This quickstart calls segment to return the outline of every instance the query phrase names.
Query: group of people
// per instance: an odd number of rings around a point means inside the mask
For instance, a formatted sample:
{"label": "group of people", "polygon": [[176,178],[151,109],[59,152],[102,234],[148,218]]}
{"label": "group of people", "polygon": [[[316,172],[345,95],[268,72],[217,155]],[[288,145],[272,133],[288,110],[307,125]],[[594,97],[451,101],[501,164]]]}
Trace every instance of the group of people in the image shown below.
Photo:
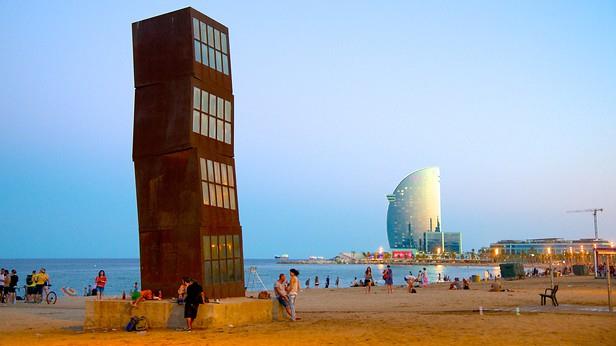
{"label": "group of people", "polygon": [[[315,275],[314,282],[314,286],[315,288],[319,288],[320,284],[319,277]],[[327,275],[325,281],[325,288],[329,288],[330,286],[330,277],[331,276]],[[339,289],[340,279],[337,275],[335,282],[335,287]],[[310,277],[306,279],[305,284],[305,288],[310,288]]]}
{"label": "group of people", "polygon": [[[413,275],[412,271],[409,271],[409,274],[405,278],[409,292],[410,293],[414,293],[412,288],[421,287],[427,287],[429,283],[429,278],[427,272],[427,270],[424,266],[423,270],[419,270],[417,276]],[[440,280],[440,272],[439,274],[439,282]]]}
{"label": "group of people", "polygon": [[16,296],[16,288],[19,278],[15,269],[11,269],[10,273],[8,269],[0,268],[0,302],[3,303],[15,304]]}
{"label": "group of people", "polygon": [[457,276],[452,283],[451,281],[451,283],[449,289],[452,290],[457,290],[461,289],[468,290],[470,289],[470,280],[463,278],[461,282]]}
{"label": "group of people", "polygon": [[49,276],[46,272],[45,268],[40,268],[39,271],[33,270],[32,273],[26,276],[26,281],[24,286],[25,292],[24,296],[19,296],[17,293],[19,281],[19,277],[17,271],[13,269],[9,271],[8,269],[0,268],[0,302],[6,304],[15,304],[17,300],[23,300],[27,303],[41,303],[45,294],[51,284]]}
{"label": "group of people", "polygon": [[299,319],[296,315],[295,302],[300,290],[299,279],[298,280],[299,271],[293,268],[289,272],[290,278],[288,282],[284,273],[280,273],[278,279],[274,285],[274,291],[276,298],[280,304],[280,305],[284,307],[291,321],[295,321]]}

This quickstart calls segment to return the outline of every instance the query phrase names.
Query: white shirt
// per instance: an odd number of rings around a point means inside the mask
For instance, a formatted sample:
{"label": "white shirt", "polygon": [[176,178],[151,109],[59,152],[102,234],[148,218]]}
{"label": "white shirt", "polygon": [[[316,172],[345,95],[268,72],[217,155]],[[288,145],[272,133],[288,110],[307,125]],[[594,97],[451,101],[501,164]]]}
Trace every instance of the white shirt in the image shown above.
{"label": "white shirt", "polygon": [[295,280],[291,279],[289,295],[297,295],[299,291],[299,281],[295,276]]}
{"label": "white shirt", "polygon": [[280,296],[283,297],[287,295],[286,289],[286,285],[285,283],[281,283],[278,281],[277,280],[274,286],[275,289],[274,289],[276,296]]}

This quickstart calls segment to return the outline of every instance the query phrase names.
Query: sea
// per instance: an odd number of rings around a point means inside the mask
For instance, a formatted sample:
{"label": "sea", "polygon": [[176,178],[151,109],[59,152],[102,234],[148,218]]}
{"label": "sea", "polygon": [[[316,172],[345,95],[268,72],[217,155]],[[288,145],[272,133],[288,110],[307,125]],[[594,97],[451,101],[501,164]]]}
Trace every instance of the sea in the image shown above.
{"label": "sea", "polygon": [[[108,280],[105,292],[108,296],[121,295],[123,291],[129,292],[136,282],[140,286],[140,272],[139,259],[0,259],[0,267],[11,270],[17,270],[19,277],[18,287],[24,285],[28,274],[43,267],[49,276],[52,287],[61,297],[61,287],[73,288],[82,295],[87,285],[94,285],[94,280],[99,270],[105,270]],[[245,283],[248,290],[254,290],[271,289],[279,274],[283,273],[288,274],[289,268],[296,268],[300,273],[300,281],[303,288],[306,280],[310,277],[310,288],[314,288],[315,276],[319,277],[320,284],[319,288],[325,288],[326,278],[330,277],[330,288],[335,286],[336,279],[339,278],[339,287],[349,287],[356,277],[358,281],[362,278],[367,265],[358,264],[282,264],[273,259],[245,259]],[[391,265],[395,285],[404,285],[404,276],[411,272],[415,275],[425,267],[431,282],[436,282],[439,272],[443,278],[446,274],[452,278],[467,278],[474,274],[483,277],[486,273],[496,275],[500,274],[499,266],[424,265]],[[382,284],[380,272],[385,269],[385,265],[371,265],[374,277],[378,284]]]}

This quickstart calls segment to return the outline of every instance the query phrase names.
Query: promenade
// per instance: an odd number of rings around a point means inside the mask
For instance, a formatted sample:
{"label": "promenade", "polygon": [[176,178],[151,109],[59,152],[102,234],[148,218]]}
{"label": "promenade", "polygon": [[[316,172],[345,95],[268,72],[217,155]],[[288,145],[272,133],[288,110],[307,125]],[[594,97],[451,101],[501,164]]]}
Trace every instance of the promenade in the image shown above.
{"label": "promenade", "polygon": [[[507,292],[489,292],[489,283],[474,283],[471,290],[448,291],[448,284],[442,283],[419,289],[417,294],[408,294],[405,289],[397,288],[393,294],[387,294],[381,286],[371,294],[365,294],[363,288],[325,289],[310,289],[302,291],[298,299],[298,311],[303,320],[295,322],[277,322],[239,327],[230,326],[208,330],[195,330],[191,334],[170,330],[152,330],[140,333],[129,333],[118,330],[82,330],[84,298],[69,300],[62,298],[56,306],[19,304],[15,306],[0,306],[0,313],[4,317],[0,322],[0,344],[23,344],[42,343],[46,345],[70,344],[85,345],[94,343],[143,345],[148,344],[162,344],[271,345],[274,338],[285,344],[305,345],[373,343],[438,345],[458,343],[470,344],[487,343],[493,345],[556,344],[560,345],[613,344],[616,339],[616,313],[606,313],[607,299],[605,281],[586,277],[558,277],[560,307],[540,307],[538,293],[549,285],[549,278],[533,278],[517,281],[504,281]],[[515,313],[516,307],[520,307],[520,316]],[[479,306],[484,313],[480,315]]]}

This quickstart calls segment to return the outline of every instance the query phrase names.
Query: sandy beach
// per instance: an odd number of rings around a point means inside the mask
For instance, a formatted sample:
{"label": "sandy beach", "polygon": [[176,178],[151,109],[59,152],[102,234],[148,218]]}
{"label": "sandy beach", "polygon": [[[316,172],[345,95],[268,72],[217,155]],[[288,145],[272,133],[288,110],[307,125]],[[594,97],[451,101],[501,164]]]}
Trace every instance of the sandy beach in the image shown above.
{"label": "sandy beach", "polygon": [[[208,330],[196,330],[190,333],[167,330],[154,330],[138,333],[109,330],[83,330],[84,298],[61,298],[56,306],[20,304],[13,306],[0,306],[0,331],[0,344],[23,344],[42,343],[46,345],[86,345],[94,343],[139,345],[146,344],[187,345],[191,344],[214,345],[270,345],[276,343],[297,345],[348,344],[363,344],[374,343],[440,345],[453,343],[503,345],[595,345],[599,344],[616,345],[616,313],[607,313],[606,281],[585,277],[558,277],[560,307],[540,307],[538,293],[549,286],[549,278],[534,278],[518,281],[503,282],[509,292],[488,292],[489,283],[475,283],[470,290],[449,291],[448,284],[440,283],[419,289],[417,294],[408,294],[405,289],[397,288],[393,294],[386,294],[384,287],[377,287],[372,294],[365,294],[363,288],[321,289],[307,289],[298,297],[298,311],[303,320],[295,322],[275,322],[264,324]],[[520,307],[520,315],[515,314],[516,307]],[[485,314],[479,315],[480,306]]]}

